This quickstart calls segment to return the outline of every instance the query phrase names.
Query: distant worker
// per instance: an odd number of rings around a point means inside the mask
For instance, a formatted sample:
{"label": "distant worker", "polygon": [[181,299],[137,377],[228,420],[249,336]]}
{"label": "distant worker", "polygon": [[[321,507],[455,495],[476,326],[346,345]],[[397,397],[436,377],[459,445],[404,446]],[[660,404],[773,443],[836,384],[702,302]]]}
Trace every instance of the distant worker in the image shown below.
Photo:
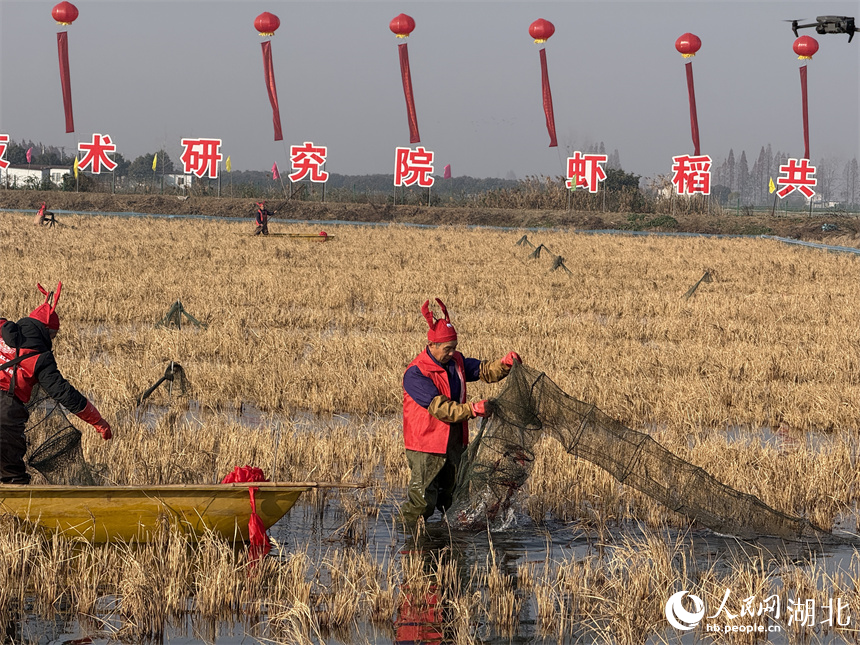
{"label": "distant worker", "polygon": [[45,225],[52,226],[56,224],[56,220],[53,212],[47,211],[46,202],[43,201],[39,210],[34,219],[34,224],[39,225]]}
{"label": "distant worker", "polygon": [[38,383],[55,401],[92,426],[106,441],[112,438],[111,428],[91,402],[73,387],[59,372],[52,350],[52,343],[59,330],[59,318],[55,311],[63,284],[58,283],[56,292],[50,294],[40,285],[36,285],[45,296],[45,302],[16,323],[0,318],[0,484],[29,484],[30,476],[26,470],[24,459],[27,447],[25,433],[29,412],[25,404],[29,402],[33,387]]}
{"label": "distant worker", "polygon": [[268,226],[268,222],[269,216],[273,214],[265,208],[265,202],[257,203],[255,204],[258,206],[255,219],[256,227],[254,235],[269,235]]}
{"label": "distant worker", "polygon": [[403,377],[403,430],[407,461],[411,472],[406,501],[401,507],[401,519],[408,525],[414,525],[419,517],[430,518],[438,508],[442,512],[451,506],[461,457],[468,442],[468,419],[486,417],[492,413],[492,403],[488,399],[468,404],[466,394],[466,383],[481,380],[488,383],[498,382],[508,375],[515,361],[522,362],[517,352],[510,352],[500,360],[485,362],[475,358],[466,358],[457,350],[458,340],[457,333],[450,320],[446,306],[436,298],[445,318],[437,319],[429,309],[429,300],[422,305],[422,312],[429,326],[426,348],[408,365]]}

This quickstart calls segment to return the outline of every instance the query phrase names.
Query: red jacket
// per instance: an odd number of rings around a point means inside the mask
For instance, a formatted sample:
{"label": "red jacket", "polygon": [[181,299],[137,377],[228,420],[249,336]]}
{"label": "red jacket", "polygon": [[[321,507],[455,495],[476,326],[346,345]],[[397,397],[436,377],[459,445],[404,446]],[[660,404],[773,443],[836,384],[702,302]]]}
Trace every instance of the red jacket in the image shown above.
{"label": "red jacket", "polygon": [[40,321],[28,317],[20,319],[17,323],[0,318],[0,365],[16,358],[16,348],[19,355],[34,355],[25,359],[15,366],[0,370],[0,390],[9,391],[14,377],[14,396],[21,402],[25,404],[29,402],[33,387],[38,382],[49,396],[73,413],[79,412],[86,407],[87,399],[69,383],[58,370],[52,350],[52,344],[47,327]]}
{"label": "red jacket", "polygon": [[[403,428],[405,449],[427,453],[446,454],[449,432],[461,428],[463,445],[468,445],[468,421],[455,424],[450,424],[439,420],[429,414],[428,410],[414,401],[404,389],[403,394]],[[418,367],[422,374],[431,379],[441,394],[450,397],[450,390],[447,371],[433,360],[425,349],[407,366],[407,370],[413,366]],[[455,362],[461,383],[459,403],[466,403],[466,378],[463,354],[455,351],[452,358]]]}

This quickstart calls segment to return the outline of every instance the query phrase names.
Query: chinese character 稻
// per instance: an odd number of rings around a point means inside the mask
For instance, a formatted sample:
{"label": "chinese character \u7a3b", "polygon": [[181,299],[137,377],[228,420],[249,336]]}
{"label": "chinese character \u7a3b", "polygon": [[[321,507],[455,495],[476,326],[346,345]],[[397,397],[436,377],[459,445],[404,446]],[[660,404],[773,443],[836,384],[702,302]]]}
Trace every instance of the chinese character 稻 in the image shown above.
{"label": "chinese character \u7a3b", "polygon": [[691,195],[695,194],[710,195],[710,178],[711,159],[708,155],[695,156],[683,155],[673,157],[674,166],[672,166],[673,176],[672,181],[675,186],[677,195]]}

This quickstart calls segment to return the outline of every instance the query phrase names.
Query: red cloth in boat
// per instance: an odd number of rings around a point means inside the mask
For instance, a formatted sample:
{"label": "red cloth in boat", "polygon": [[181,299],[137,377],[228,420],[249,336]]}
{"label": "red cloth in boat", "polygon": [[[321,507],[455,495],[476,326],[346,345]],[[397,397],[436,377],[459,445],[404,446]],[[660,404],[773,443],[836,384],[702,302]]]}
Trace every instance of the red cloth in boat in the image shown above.
{"label": "red cloth in boat", "polygon": [[[256,512],[255,492],[259,489],[255,487],[249,487],[251,514],[249,520],[249,535],[250,543],[249,554],[253,561],[268,554],[271,549],[271,544],[262,521]],[[247,466],[237,467],[223,479],[221,483],[264,482],[269,481],[264,475],[262,469],[245,465]]]}

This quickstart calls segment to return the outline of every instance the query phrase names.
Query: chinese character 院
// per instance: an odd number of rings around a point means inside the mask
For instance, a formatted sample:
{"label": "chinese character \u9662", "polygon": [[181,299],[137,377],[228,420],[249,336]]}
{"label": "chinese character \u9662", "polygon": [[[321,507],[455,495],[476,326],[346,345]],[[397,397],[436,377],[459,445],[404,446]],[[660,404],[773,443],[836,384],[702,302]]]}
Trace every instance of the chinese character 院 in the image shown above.
{"label": "chinese character \u9662", "polygon": [[394,186],[408,186],[416,183],[422,187],[431,187],[434,182],[434,177],[432,177],[434,152],[426,151],[423,146],[414,149],[398,147],[396,150]]}
{"label": "chinese character \u9662", "polygon": [[776,184],[784,187],[777,191],[779,198],[783,198],[795,190],[798,190],[808,198],[811,198],[816,193],[809,187],[817,185],[817,181],[814,176],[816,168],[810,165],[808,159],[799,159],[789,158],[787,164],[779,167],[780,173],[785,173],[785,176],[778,177]]}
{"label": "chinese character \u9662", "polygon": [[103,164],[107,172],[113,171],[118,164],[108,157],[108,153],[116,152],[116,146],[112,143],[109,135],[93,134],[92,143],[79,143],[78,150],[84,154],[78,166],[80,170],[84,170],[91,165],[91,172],[97,174],[101,174],[101,167]]}
{"label": "chinese character \u9662", "polygon": [[181,143],[185,150],[180,158],[183,164],[185,174],[194,174],[201,178],[208,172],[208,177],[214,179],[218,177],[219,162],[223,157],[220,152],[221,139],[182,139]]}
{"label": "chinese character \u9662", "polygon": [[300,181],[309,174],[311,182],[327,182],[329,174],[322,169],[322,165],[326,163],[327,149],[325,146],[314,146],[312,142],[304,142],[303,146],[291,146],[290,151],[290,159],[294,172],[288,176],[292,182]]}
{"label": "chinese character \u9662", "polygon": [[589,192],[594,193],[598,192],[598,183],[606,179],[606,175],[604,170],[599,164],[607,162],[608,156],[604,154],[587,154],[583,156],[580,151],[575,151],[573,157],[567,158],[567,180],[565,185],[570,189],[581,187],[588,188]]}
{"label": "chinese character \u9662", "polygon": [[8,167],[10,163],[9,161],[4,159],[8,142],[9,140],[9,136],[5,134],[0,134],[0,169],[4,169]]}
{"label": "chinese character \u9662", "polygon": [[694,194],[710,195],[710,171],[712,160],[708,155],[694,156],[684,155],[673,157],[674,166],[672,166],[673,176],[672,181],[675,186],[677,195]]}

